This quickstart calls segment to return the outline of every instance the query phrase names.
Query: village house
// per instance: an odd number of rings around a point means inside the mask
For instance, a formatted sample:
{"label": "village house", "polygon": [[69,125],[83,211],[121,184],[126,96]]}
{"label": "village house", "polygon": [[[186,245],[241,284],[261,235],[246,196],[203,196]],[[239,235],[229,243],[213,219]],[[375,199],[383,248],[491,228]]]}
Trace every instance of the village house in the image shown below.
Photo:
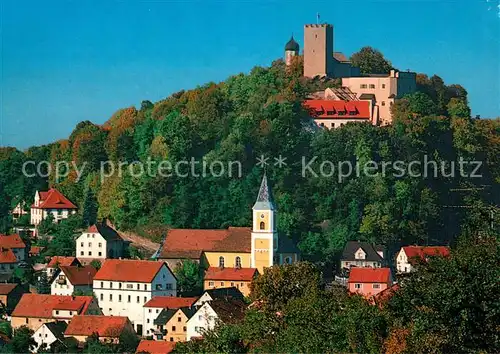
{"label": "village house", "polygon": [[37,246],[35,246],[31,245],[28,254],[30,258],[32,257],[36,257],[40,256],[42,251],[44,251],[45,247]]}
{"label": "village house", "polygon": [[12,250],[7,248],[0,248],[0,276],[5,280],[9,279],[12,275],[14,271],[18,264],[18,260]]}
{"label": "village house", "polygon": [[102,261],[108,258],[119,258],[124,257],[128,243],[112,228],[104,223],[98,223],[88,228],[88,230],[78,237],[76,241],[76,254],[80,262],[86,264],[95,259]]}
{"label": "village house", "polygon": [[352,267],[367,267],[380,268],[385,263],[384,258],[384,248],[380,245],[374,245],[368,242],[352,241],[348,241],[343,251],[340,262],[341,269],[348,269]]}
{"label": "village house", "polygon": [[221,300],[217,299],[203,304],[187,322],[187,340],[198,337],[203,336],[205,331],[213,329],[218,321],[225,323],[234,323],[240,321],[244,316],[244,312],[246,307],[245,303],[239,300],[229,299]]}
{"label": "village house", "polygon": [[257,268],[229,268],[209,267],[205,273],[204,280],[204,290],[220,288],[235,287],[241,291],[244,296],[249,296],[250,292],[250,285],[253,280],[258,274]]}
{"label": "village house", "polygon": [[124,316],[81,315],[78,315],[73,317],[66,329],[64,335],[66,338],[71,337],[75,338],[80,343],[84,343],[88,337],[95,334],[98,336],[100,341],[108,343],[119,343],[121,338],[124,336],[136,336],[132,325],[128,318]]}
{"label": "village house", "polygon": [[200,263],[204,269],[211,267],[222,267],[231,268],[235,267],[248,268],[256,268],[261,274],[264,268],[277,264],[293,263],[299,261],[299,253],[297,248],[287,236],[278,237],[276,217],[276,209],[266,175],[264,173],[256,202],[253,207],[253,228],[243,227],[230,227],[224,230],[182,229],[170,229],[154,257],[166,261],[173,270],[184,259],[190,259]]}
{"label": "village house", "polygon": [[192,307],[198,299],[197,297],[183,297],[161,296],[156,296],[144,304],[143,317],[145,323],[143,329],[145,335],[152,335],[156,332],[157,328],[154,322],[163,310],[172,309],[177,309],[183,307]]}
{"label": "village house", "polygon": [[44,323],[56,321],[69,321],[74,315],[93,314],[99,314],[101,313],[96,301],[92,296],[66,296],[56,295],[34,294],[29,293],[23,295],[11,315],[11,325],[14,330],[22,326],[26,326],[35,331]]}
{"label": "village house", "polygon": [[198,307],[202,305],[207,302],[210,302],[216,300],[233,300],[242,301],[244,300],[244,296],[238,288],[234,287],[228,287],[226,288],[217,288],[205,290],[201,296],[196,300],[194,306]]}
{"label": "village house", "polygon": [[5,311],[9,316],[13,310],[16,306],[24,293],[26,292],[20,284],[14,283],[4,283],[0,285],[0,305]]}
{"label": "village house", "polygon": [[93,279],[98,270],[89,265],[87,266],[60,266],[58,270],[54,274],[51,284],[51,295],[73,295],[76,291],[81,293],[83,292],[87,293],[92,291]]}
{"label": "village house", "polygon": [[175,346],[175,342],[160,341],[150,340],[141,340],[136,350],[137,354],[141,353],[158,354],[168,354],[174,350]]}
{"label": "village house", "polygon": [[12,217],[13,221],[18,221],[22,216],[27,215],[28,215],[28,211],[25,210],[25,204],[27,203],[21,202],[16,205],[16,206],[11,212]]}
{"label": "village house", "polygon": [[166,263],[157,261],[133,260],[126,260],[108,259],[94,277],[93,288],[103,313],[108,316],[128,316],[138,334],[143,336],[144,318],[143,306],[152,298],[156,296],[176,296],[177,288],[177,281],[173,273]]}
{"label": "village house", "polygon": [[41,325],[34,333],[32,337],[36,343],[36,346],[34,352],[38,351],[43,344],[46,349],[50,350],[52,345],[56,342],[64,343],[64,332],[69,324],[63,321],[55,321],[53,322],[48,322]]}
{"label": "village house", "polygon": [[197,309],[194,307],[182,307],[178,309],[163,309],[159,316],[155,319],[154,323],[157,329],[155,332],[155,338],[158,340],[164,340],[172,342],[185,341],[187,340],[187,321],[196,313]]}
{"label": "village house", "polygon": [[55,223],[59,223],[61,220],[66,219],[71,215],[75,214],[77,210],[77,207],[59,191],[53,188],[48,191],[36,191],[34,201],[31,207],[31,224],[37,226],[50,214],[52,214]]}
{"label": "village house", "polygon": [[369,298],[381,292],[389,287],[393,284],[391,272],[390,268],[351,268],[348,281],[348,288],[351,293],[357,293],[367,298]]}
{"label": "village house", "polygon": [[396,268],[398,273],[407,273],[411,272],[414,268],[415,262],[419,260],[426,260],[430,257],[437,256],[446,257],[450,255],[450,251],[449,247],[441,246],[406,246],[401,248],[396,257]]}
{"label": "village house", "polygon": [[68,256],[69,257],[61,256],[53,256],[48,263],[46,267],[47,276],[50,280],[51,279],[59,268],[61,266],[81,266],[81,264],[76,257]]}
{"label": "village house", "polygon": [[18,262],[25,261],[27,258],[27,254],[28,254],[26,245],[18,234],[6,235],[0,235],[0,248],[12,250]]}

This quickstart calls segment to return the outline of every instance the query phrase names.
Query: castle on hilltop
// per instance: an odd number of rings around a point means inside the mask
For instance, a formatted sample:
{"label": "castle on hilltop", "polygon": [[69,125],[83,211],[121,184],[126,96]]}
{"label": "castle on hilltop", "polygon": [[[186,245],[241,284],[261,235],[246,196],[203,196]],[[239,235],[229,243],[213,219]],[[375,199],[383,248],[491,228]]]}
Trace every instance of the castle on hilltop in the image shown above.
{"label": "castle on hilltop", "polygon": [[[374,125],[386,125],[392,123],[391,107],[397,99],[416,91],[416,72],[402,72],[393,69],[384,74],[361,74],[360,68],[353,66],[351,62],[343,53],[334,51],[334,37],[333,24],[306,24],[304,27],[303,76],[311,78],[340,78],[342,82],[342,88],[328,88],[324,91],[314,93],[304,102],[304,106],[311,111],[311,116],[319,127],[336,128],[349,122],[368,122]],[[292,58],[299,55],[300,46],[293,37],[285,44],[285,62],[287,66],[292,65]]]}

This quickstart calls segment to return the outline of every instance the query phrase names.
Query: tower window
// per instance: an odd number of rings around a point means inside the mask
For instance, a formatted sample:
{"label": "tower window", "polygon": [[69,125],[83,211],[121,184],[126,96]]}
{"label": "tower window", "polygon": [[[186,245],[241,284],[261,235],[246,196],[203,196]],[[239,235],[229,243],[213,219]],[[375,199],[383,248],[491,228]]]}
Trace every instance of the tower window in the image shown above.
{"label": "tower window", "polygon": [[241,268],[241,259],[238,255],[235,260],[235,264],[237,268]]}
{"label": "tower window", "polygon": [[290,257],[286,257],[285,260],[286,265],[287,264],[291,264],[292,262],[292,258]]}
{"label": "tower window", "polygon": [[223,256],[220,256],[219,259],[219,267],[223,268],[224,266],[225,261]]}
{"label": "tower window", "polygon": [[261,221],[263,222],[260,222],[260,230],[265,230],[265,222]]}

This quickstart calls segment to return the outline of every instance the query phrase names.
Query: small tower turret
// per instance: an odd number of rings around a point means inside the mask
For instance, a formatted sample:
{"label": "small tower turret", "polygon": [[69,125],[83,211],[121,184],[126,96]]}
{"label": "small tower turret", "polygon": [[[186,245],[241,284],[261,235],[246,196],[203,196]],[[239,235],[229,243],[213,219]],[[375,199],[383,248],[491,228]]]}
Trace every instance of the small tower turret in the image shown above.
{"label": "small tower turret", "polygon": [[285,48],[285,62],[287,66],[290,66],[292,62],[293,57],[299,55],[299,50],[300,48],[298,43],[294,40],[293,35],[292,35],[291,39],[286,43]]}

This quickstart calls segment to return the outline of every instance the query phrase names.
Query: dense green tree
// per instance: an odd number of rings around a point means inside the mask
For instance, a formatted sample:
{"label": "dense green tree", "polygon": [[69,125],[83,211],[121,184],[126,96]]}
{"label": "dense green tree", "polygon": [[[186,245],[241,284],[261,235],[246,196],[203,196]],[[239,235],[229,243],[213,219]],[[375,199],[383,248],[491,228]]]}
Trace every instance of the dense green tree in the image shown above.
{"label": "dense green tree", "polygon": [[174,269],[174,273],[177,279],[177,287],[181,294],[199,294],[203,289],[203,274],[199,264],[189,259],[185,259]]}
{"label": "dense green tree", "polygon": [[2,353],[25,353],[30,352],[36,347],[36,343],[32,337],[34,332],[34,331],[30,329],[26,326],[22,326],[17,328],[12,339],[8,344],[1,348]]}
{"label": "dense green tree", "polygon": [[38,226],[38,233],[41,235],[50,235],[56,230],[56,226],[54,223],[54,217],[52,213],[48,213],[47,217],[46,217],[42,220]]}
{"label": "dense green tree", "polygon": [[87,186],[87,189],[84,194],[83,209],[82,216],[83,226],[90,226],[96,223],[97,219],[98,207],[96,198],[91,188]]}
{"label": "dense green tree", "polygon": [[50,294],[51,292],[51,285],[49,281],[49,279],[46,272],[41,272],[36,284],[37,292],[40,294]]}
{"label": "dense green tree", "polygon": [[379,51],[371,47],[367,46],[368,47],[362,47],[360,51],[353,54],[350,59],[353,66],[359,67],[362,74],[388,74],[391,69],[393,69],[392,64],[388,60],[384,58],[383,54]]}

